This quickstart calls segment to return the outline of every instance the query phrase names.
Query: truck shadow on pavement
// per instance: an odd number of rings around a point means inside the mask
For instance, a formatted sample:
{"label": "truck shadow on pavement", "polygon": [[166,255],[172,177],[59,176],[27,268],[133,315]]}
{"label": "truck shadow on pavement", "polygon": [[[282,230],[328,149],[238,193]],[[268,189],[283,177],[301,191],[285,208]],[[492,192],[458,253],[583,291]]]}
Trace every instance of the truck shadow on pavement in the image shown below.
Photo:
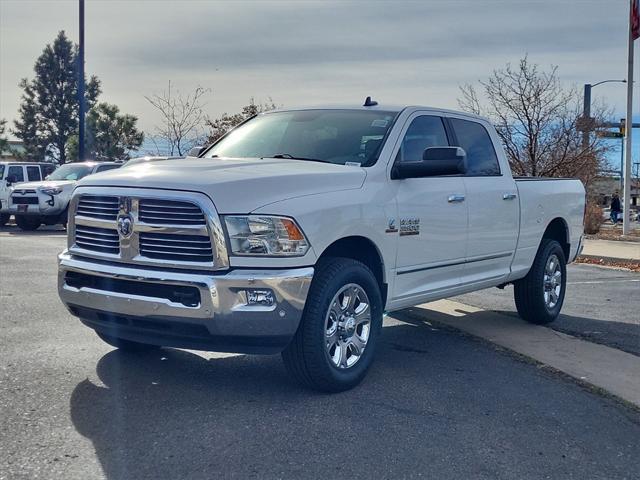
{"label": "truck shadow on pavement", "polygon": [[[289,379],[278,356],[233,356],[208,359],[185,350],[167,349],[138,355],[112,351],[100,358],[95,371],[101,383],[84,380],[75,387],[70,399],[70,414],[77,432],[91,440],[107,479],[176,478],[314,478],[331,476],[339,478],[395,478],[426,472],[434,478],[559,478],[573,474],[577,478],[616,477],[640,467],[640,460],[633,456],[640,447],[640,418],[634,413],[524,362],[520,362],[483,344],[422,321],[387,319],[376,361],[364,383],[350,391],[335,395],[319,394],[301,388]],[[589,429],[600,433],[584,438],[584,418],[589,418]]]}
{"label": "truck shadow on pavement", "polygon": [[[571,315],[562,314],[552,323],[547,326],[548,328],[592,342],[618,349],[640,357],[640,329],[637,323],[619,322],[606,320],[601,320]],[[519,318],[517,312],[502,310],[494,310],[495,313],[508,316],[515,318]]]}

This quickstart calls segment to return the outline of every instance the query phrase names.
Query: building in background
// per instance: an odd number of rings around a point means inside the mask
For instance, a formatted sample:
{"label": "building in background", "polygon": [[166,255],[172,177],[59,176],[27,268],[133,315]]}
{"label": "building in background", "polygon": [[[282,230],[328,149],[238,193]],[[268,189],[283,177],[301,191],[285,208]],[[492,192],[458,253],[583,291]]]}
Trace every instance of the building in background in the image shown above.
{"label": "building in background", "polygon": [[19,156],[25,152],[25,149],[22,141],[14,140],[9,140],[5,149],[0,152],[0,161],[20,161]]}
{"label": "building in background", "polygon": [[[613,193],[617,191],[619,195],[622,195],[622,189],[619,176],[600,176],[594,180],[589,187],[589,196],[596,200],[597,204],[603,207],[609,207]],[[640,207],[640,179],[631,177],[631,205],[634,207]]]}

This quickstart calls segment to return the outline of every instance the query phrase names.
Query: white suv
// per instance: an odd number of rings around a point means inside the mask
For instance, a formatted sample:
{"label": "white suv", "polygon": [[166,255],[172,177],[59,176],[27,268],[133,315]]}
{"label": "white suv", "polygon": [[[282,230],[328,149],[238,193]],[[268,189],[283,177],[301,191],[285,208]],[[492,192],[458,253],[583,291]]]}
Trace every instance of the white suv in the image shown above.
{"label": "white suv", "polygon": [[51,163],[29,162],[0,162],[0,226],[5,225],[10,218],[11,214],[8,209],[8,201],[12,185],[16,183],[39,181],[46,177],[55,169],[55,165]]}
{"label": "white suv", "polygon": [[14,215],[18,227],[23,230],[35,230],[42,224],[51,225],[60,224],[67,225],[67,208],[71,194],[78,180],[89,175],[121,167],[123,163],[107,162],[80,162],[62,165],[42,181],[22,183],[11,189],[9,200],[9,213]]}

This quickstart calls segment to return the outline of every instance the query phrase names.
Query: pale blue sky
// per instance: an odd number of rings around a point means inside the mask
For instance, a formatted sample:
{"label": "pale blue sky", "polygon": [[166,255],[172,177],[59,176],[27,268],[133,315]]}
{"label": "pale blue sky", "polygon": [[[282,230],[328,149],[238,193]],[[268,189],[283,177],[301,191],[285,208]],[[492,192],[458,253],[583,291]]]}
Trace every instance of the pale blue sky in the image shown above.
{"label": "pale blue sky", "polygon": [[[271,97],[277,104],[358,103],[368,94],[381,102],[421,104],[457,108],[458,85],[486,77],[491,70],[528,53],[531,60],[544,66],[556,64],[563,82],[575,85],[626,76],[627,0],[453,0],[412,2],[360,1],[320,2],[288,1],[272,2],[86,0],[86,70],[101,77],[104,94],[101,99],[118,104],[122,110],[139,116],[141,128],[151,129],[158,117],[142,96],[164,88],[169,80],[185,92],[199,85],[212,89],[206,110],[211,115],[238,110],[252,96],[259,100]],[[31,77],[33,62],[47,42],[51,42],[60,28],[77,41],[77,0],[0,0],[0,116],[12,120],[17,113],[20,93],[17,84],[21,77]],[[594,97],[604,97],[615,110],[615,119],[625,114],[625,87],[621,84],[607,84],[594,89]],[[636,105],[640,105],[640,95],[636,88]]]}

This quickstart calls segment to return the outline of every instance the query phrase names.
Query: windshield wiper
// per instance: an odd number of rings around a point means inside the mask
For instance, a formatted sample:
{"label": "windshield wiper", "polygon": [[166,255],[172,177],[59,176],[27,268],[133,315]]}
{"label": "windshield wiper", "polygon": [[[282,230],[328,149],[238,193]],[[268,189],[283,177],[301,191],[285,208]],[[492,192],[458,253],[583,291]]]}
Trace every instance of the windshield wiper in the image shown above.
{"label": "windshield wiper", "polygon": [[286,153],[278,153],[280,154],[276,154],[265,157],[261,157],[261,159],[268,158],[285,159],[291,159],[308,161],[312,161],[326,163],[333,163],[328,160],[319,159],[302,157],[294,156],[290,154]]}

